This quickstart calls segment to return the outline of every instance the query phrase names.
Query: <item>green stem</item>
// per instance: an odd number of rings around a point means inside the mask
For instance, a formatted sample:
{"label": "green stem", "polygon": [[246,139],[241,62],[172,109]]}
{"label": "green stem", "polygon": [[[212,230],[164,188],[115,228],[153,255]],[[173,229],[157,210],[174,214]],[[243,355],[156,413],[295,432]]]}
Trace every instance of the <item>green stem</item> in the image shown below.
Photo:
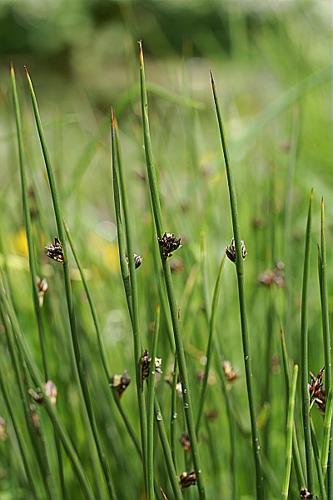
{"label": "green stem", "polygon": [[155,371],[155,361],[157,349],[160,319],[160,307],[157,305],[155,323],[151,353],[150,370],[148,382],[148,398],[147,421],[147,444],[148,488],[148,500],[154,500],[155,497],[154,492],[154,409],[155,387],[156,372]]}
{"label": "green stem", "polygon": [[69,458],[86,497],[90,500],[95,500],[95,496],[92,492],[91,487],[70,439],[65,429],[59,420],[53,407],[48,397],[45,393],[44,386],[42,382],[42,379],[29,351],[17,320],[14,310],[3,289],[0,290],[0,305],[3,310],[3,314],[7,314],[10,320],[17,343],[24,359],[34,384],[43,392],[43,403],[50,419],[56,429],[60,439]]}
{"label": "green stem", "polygon": [[288,413],[287,422],[286,454],[284,478],[282,492],[282,499],[288,499],[288,495],[290,478],[292,457],[292,444],[294,425],[294,418],[295,400],[296,390],[298,371],[298,367],[299,366],[295,365],[293,371],[292,379],[291,388],[289,395]]}
{"label": "green stem", "polygon": [[226,145],[221,115],[213,77],[211,74],[211,82],[215,106],[219,129],[222,148],[225,165],[228,184],[231,213],[233,232],[236,250],[236,269],[238,288],[241,327],[243,350],[246,378],[247,392],[251,424],[251,431],[256,477],[256,488],[258,500],[264,500],[264,483],[261,462],[260,444],[258,431],[256,421],[254,397],[250,348],[246,312],[244,286],[244,278],[243,261],[241,253],[241,243],[239,229],[236,193]]}
{"label": "green stem", "polygon": [[[132,233],[126,189],[122,166],[120,159],[119,148],[117,136],[115,115],[112,115],[112,167],[118,181],[119,185],[114,184],[113,188],[115,200],[120,200],[119,206],[122,206],[124,219],[124,224],[127,248],[127,253],[130,281],[130,287],[128,292],[125,283],[125,277],[122,273],[129,311],[129,313],[132,323],[132,327],[136,381],[137,396],[139,409],[140,424],[144,477],[146,490],[148,485],[147,474],[147,426],[144,396],[141,386],[140,366],[139,362],[141,355],[141,345],[139,325],[138,300],[137,283],[132,240]],[[116,192],[118,187],[121,192]],[[127,294],[130,293],[130,298]]]}
{"label": "green stem", "polygon": [[225,260],[225,255],[223,255],[219,268],[215,285],[214,289],[213,298],[209,323],[209,334],[207,347],[206,354],[206,362],[204,374],[200,396],[197,416],[196,425],[196,431],[197,437],[199,434],[200,424],[207,390],[209,373],[212,359],[214,342],[214,335],[216,319],[216,315],[219,297],[221,288],[222,280],[222,273]]}
{"label": "green stem", "polygon": [[173,461],[170,447],[168,441],[167,436],[164,425],[163,418],[159,404],[155,396],[154,407],[156,422],[162,447],[169,476],[175,500],[183,500],[178,480]]}
{"label": "green stem", "polygon": [[53,171],[40,117],[37,101],[32,82],[28,72],[26,71],[35,119],[39,138],[42,150],[50,188],[59,238],[62,245],[64,260],[63,264],[66,299],[70,325],[72,350],[71,348],[72,361],[75,371],[88,417],[89,427],[91,433],[95,444],[99,460],[103,473],[110,498],[115,499],[116,496],[108,465],[99,436],[94,413],[85,374],[84,364],[81,355],[76,322],[71,285],[69,263],[67,257],[66,240],[61,207]]}
{"label": "green stem", "polygon": [[315,463],[316,467],[319,485],[320,493],[320,497],[322,500],[326,500],[327,496],[325,488],[324,477],[322,471],[320,460],[319,446],[318,443],[313,423],[311,420],[310,424],[311,428],[311,437],[314,454]]}
{"label": "green stem", "polygon": [[[170,267],[166,259],[161,255],[163,271],[172,323],[181,379],[183,395],[184,409],[188,431],[190,439],[195,472],[196,473],[199,496],[201,500],[205,499],[205,493],[198,447],[192,410],[192,403],[187,369],[183,341],[179,328],[177,308],[174,294]],[[153,159],[148,112],[148,102],[145,78],[144,63],[141,41],[139,44],[140,75],[141,91],[141,106],[143,126],[146,163],[151,201],[151,205],[157,236],[161,237],[163,233],[162,216],[156,173]]]}
{"label": "green stem", "polygon": [[307,476],[307,489],[313,494],[314,481],[313,479],[312,456],[311,430],[310,419],[310,405],[308,385],[308,299],[308,282],[310,258],[310,240],[311,232],[312,206],[313,192],[311,192],[308,212],[305,242],[305,250],[303,274],[302,296],[301,315],[301,365],[302,399],[303,424],[304,432],[305,449]]}

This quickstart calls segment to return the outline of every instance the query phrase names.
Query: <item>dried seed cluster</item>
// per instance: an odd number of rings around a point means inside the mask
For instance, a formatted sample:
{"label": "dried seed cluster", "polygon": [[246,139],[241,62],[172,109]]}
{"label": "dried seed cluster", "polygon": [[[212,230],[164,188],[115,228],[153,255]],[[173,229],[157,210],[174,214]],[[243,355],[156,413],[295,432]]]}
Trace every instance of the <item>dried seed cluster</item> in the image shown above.
{"label": "dried seed cluster", "polygon": [[178,249],[181,245],[181,237],[177,238],[174,234],[175,233],[166,233],[166,231],[162,237],[158,238],[158,242],[160,247],[162,257],[165,259],[168,257],[172,256],[172,252],[173,252]]}
{"label": "dried seed cluster", "polygon": [[[139,364],[140,364],[140,372],[141,388],[143,388],[144,379],[145,380],[149,377],[151,366],[151,362],[152,360],[147,350],[145,350],[142,356],[141,356]],[[161,374],[162,374],[162,358],[158,357],[155,357],[154,364],[154,369],[156,373]]]}
{"label": "dried seed cluster", "polygon": [[[226,254],[229,259],[230,260],[235,263],[236,261],[236,247],[234,237],[231,241],[230,245],[226,247]],[[240,241],[241,245],[241,254],[243,259],[245,259],[247,252],[245,244],[243,240]]]}
{"label": "dried seed cluster", "polygon": [[313,498],[313,494],[306,489],[307,488],[302,488],[300,491],[300,498],[305,499],[311,499]]}
{"label": "dried seed cluster", "polygon": [[110,385],[112,388],[117,394],[119,398],[121,397],[123,393],[129,385],[131,381],[131,379],[129,376],[127,371],[125,370],[123,374],[117,374],[113,375],[110,381]]}
{"label": "dried seed cluster", "polygon": [[48,244],[45,248],[45,252],[48,257],[56,261],[56,262],[63,263],[64,261],[64,257],[62,245],[60,241],[56,236],[54,239],[54,243]]}
{"label": "dried seed cluster", "polygon": [[324,366],[316,376],[311,372],[310,373],[311,382],[312,383],[308,384],[310,397],[310,401],[311,405],[315,404],[323,414],[325,412],[326,404],[326,396],[325,391],[323,385],[323,380]]}
{"label": "dried seed cluster", "polygon": [[179,477],[181,488],[187,488],[191,486],[196,484],[196,475],[195,471],[191,471],[193,472],[183,472]]}

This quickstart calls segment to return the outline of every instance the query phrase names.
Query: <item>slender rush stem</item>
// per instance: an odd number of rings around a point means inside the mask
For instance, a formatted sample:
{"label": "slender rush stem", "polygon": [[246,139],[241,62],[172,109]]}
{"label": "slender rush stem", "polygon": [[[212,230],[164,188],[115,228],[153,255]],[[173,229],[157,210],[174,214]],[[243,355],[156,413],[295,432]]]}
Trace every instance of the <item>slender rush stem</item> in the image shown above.
{"label": "slender rush stem", "polygon": [[15,114],[18,147],[19,163],[21,182],[22,197],[25,226],[28,248],[29,265],[32,283],[32,288],[35,314],[37,322],[43,365],[45,381],[48,381],[48,371],[46,351],[45,341],[45,337],[42,320],[41,309],[39,305],[39,301],[37,287],[37,273],[34,252],[31,219],[28,200],[28,192],[25,165],[22,125],[20,106],[17,91],[15,72],[12,65],[10,70],[12,87],[13,99]]}
{"label": "slender rush stem", "polygon": [[[306,483],[302,467],[298,442],[295,423],[294,425],[293,436],[293,461],[296,473],[299,489],[304,488]],[[283,365],[285,377],[287,393],[287,397],[289,398],[290,391],[291,385],[291,376],[289,368],[289,360],[285,338],[283,330],[282,329],[280,333],[281,337],[281,345]]]}
{"label": "slender rush stem", "polygon": [[[128,307],[132,325],[135,371],[136,375],[136,384],[140,423],[141,441],[145,487],[147,489],[148,485],[147,472],[147,424],[144,397],[141,385],[140,365],[139,362],[141,354],[141,345],[139,325],[138,300],[137,283],[132,240],[132,231],[125,182],[120,158],[115,116],[112,114],[111,140],[112,138],[112,166],[114,174],[113,178],[118,181],[113,183],[116,213],[122,206],[124,221],[124,226],[126,239],[128,263],[130,280],[130,286],[128,287],[125,282],[126,277],[123,270],[122,275],[124,284]],[[122,220],[119,212],[117,216],[118,230],[118,235],[120,234],[119,220]]]}
{"label": "slender rush stem", "polygon": [[24,469],[31,492],[34,498],[38,499],[37,491],[36,487],[34,483],[34,477],[33,473],[30,468],[29,458],[25,448],[23,439],[20,428],[16,420],[15,412],[12,406],[11,401],[6,388],[3,377],[2,370],[0,370],[0,388],[4,402],[8,412],[14,431],[17,442],[19,448],[22,461]]}
{"label": "slender rush stem", "polygon": [[307,479],[307,489],[313,494],[314,481],[313,479],[312,456],[311,430],[310,419],[310,405],[308,385],[308,302],[307,298],[308,294],[308,283],[310,256],[310,244],[311,228],[313,191],[311,191],[307,220],[305,243],[305,250],[303,274],[302,296],[301,315],[301,375],[302,397],[302,403],[303,423],[306,461]]}
{"label": "slender rush stem", "polygon": [[325,486],[324,476],[323,475],[320,461],[320,457],[318,441],[316,435],[314,425],[312,421],[310,422],[311,428],[311,437],[314,454],[315,463],[317,472],[319,486],[320,492],[320,498],[323,500],[327,500],[327,496]]}
{"label": "slender rush stem", "polygon": [[328,461],[330,449],[331,430],[333,409],[333,390],[331,389],[328,396],[326,403],[326,407],[325,411],[323,431],[323,440],[321,452],[321,465],[323,472],[324,478],[326,474],[328,467]]}
{"label": "slender rush stem", "polygon": [[171,484],[175,500],[182,500],[183,498],[180,488],[174,465],[172,458],[171,450],[168,442],[167,435],[165,429],[163,418],[159,404],[155,396],[154,404],[154,408],[156,421],[160,439],[168,471],[169,477]]}
{"label": "slender rush stem", "polygon": [[298,371],[298,367],[296,364],[293,369],[291,388],[289,395],[288,413],[287,422],[287,429],[286,450],[286,454],[285,471],[282,492],[282,499],[288,499],[288,495],[290,478],[292,457],[292,443],[294,427],[294,418],[295,400],[296,390]]}
{"label": "slender rush stem", "polygon": [[213,298],[209,323],[209,335],[206,353],[206,362],[204,375],[202,385],[199,402],[197,418],[196,423],[196,429],[197,437],[199,434],[200,424],[207,390],[209,373],[212,359],[214,342],[214,335],[216,319],[216,315],[219,297],[221,288],[222,280],[222,273],[225,260],[225,255],[223,255],[219,268],[217,277],[214,289]]}
{"label": "slender rush stem", "polygon": [[21,353],[27,365],[27,367],[34,384],[43,392],[43,404],[50,419],[56,429],[60,439],[76,474],[79,482],[86,497],[90,500],[95,500],[95,496],[92,491],[88,480],[70,438],[58,417],[48,397],[45,392],[44,386],[42,382],[42,378],[39,373],[38,369],[35,365],[26,343],[25,339],[22,333],[12,305],[6,295],[5,291],[1,287],[0,294],[0,306],[3,313],[8,315],[18,345]]}
{"label": "slender rush stem", "polygon": [[40,117],[38,105],[32,82],[28,71],[26,70],[27,77],[38,134],[42,150],[50,188],[57,227],[58,235],[62,245],[64,260],[63,264],[66,298],[71,334],[71,348],[72,361],[78,381],[85,408],[86,408],[90,430],[95,444],[98,456],[108,490],[109,497],[113,499],[117,497],[116,496],[108,465],[100,439],[87,383],[85,373],[83,362],[81,355],[76,322],[72,292],[71,285],[69,263],[67,257],[65,232],[60,201],[53,171]]}
{"label": "slender rush stem", "polygon": [[[329,319],[327,280],[326,269],[327,269],[326,256],[325,225],[325,219],[324,200],[322,197],[321,204],[321,229],[320,233],[321,237],[320,241],[319,260],[320,264],[319,271],[320,295],[321,299],[322,323],[325,364],[325,391],[327,395],[330,395],[332,387],[331,348],[331,341]],[[331,446],[333,434],[333,428],[330,421],[330,439],[324,442],[327,447],[328,461],[326,461],[327,473],[327,493],[329,499],[331,497],[333,486],[333,455]],[[325,420],[326,422],[326,413],[328,409],[326,405]],[[327,450],[322,448],[322,452]]]}
{"label": "slender rush stem", "polygon": [[[12,65],[10,72],[11,76],[13,99],[15,114],[17,135],[18,147],[19,163],[21,182],[23,209],[28,248],[29,266],[31,276],[34,310],[38,329],[40,346],[42,355],[43,368],[45,381],[49,380],[49,370],[48,368],[45,335],[43,324],[41,306],[40,308],[37,286],[38,279],[35,258],[32,229],[31,218],[29,207],[27,182],[25,164],[25,160],[21,114],[20,105],[18,97],[15,73],[14,67]],[[54,431],[54,436],[57,453],[61,489],[63,498],[66,496],[64,478],[63,464],[61,454],[61,448],[57,434]]]}
{"label": "slender rush stem", "polygon": [[155,388],[155,381],[156,377],[155,366],[155,361],[157,349],[160,319],[160,306],[157,306],[151,353],[150,372],[148,382],[148,398],[147,421],[147,449],[148,481],[148,496],[149,500],[154,500],[155,497],[154,492],[154,410]]}
{"label": "slender rush stem", "polygon": [[250,414],[252,442],[256,474],[256,481],[257,499],[264,500],[264,485],[261,461],[260,444],[258,431],[256,421],[252,373],[250,348],[246,312],[244,286],[244,278],[243,261],[241,251],[241,245],[238,218],[236,193],[226,145],[221,115],[214,80],[211,73],[211,82],[222,147],[223,155],[226,169],[226,173],[228,184],[231,213],[233,232],[236,250],[236,269],[238,289],[242,339],[248,400]]}
{"label": "slender rush stem", "polygon": [[[174,294],[170,267],[166,259],[161,255],[162,265],[172,323],[182,385],[185,416],[192,449],[193,460],[197,481],[199,496],[201,500],[205,499],[205,492],[200,461],[199,452],[192,409],[192,403],[183,342],[178,323],[178,313]],[[162,216],[156,173],[153,157],[149,123],[148,108],[148,102],[145,78],[144,63],[142,47],[141,41],[139,43],[140,76],[141,92],[141,104],[146,165],[149,183],[151,205],[157,236],[161,237],[163,233]]]}

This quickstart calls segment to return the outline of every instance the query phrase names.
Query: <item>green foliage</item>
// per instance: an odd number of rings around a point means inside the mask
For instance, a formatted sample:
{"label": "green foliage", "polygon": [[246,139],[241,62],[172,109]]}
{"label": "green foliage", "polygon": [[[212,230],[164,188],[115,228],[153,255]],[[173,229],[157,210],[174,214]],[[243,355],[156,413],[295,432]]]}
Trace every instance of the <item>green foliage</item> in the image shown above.
{"label": "green foliage", "polygon": [[[168,2],[81,2],[54,2],[51,18],[37,2],[0,4],[0,40],[12,43],[12,53],[30,53],[32,81],[21,74],[18,58],[9,76],[2,72],[0,87],[1,178],[0,258],[0,498],[20,499],[141,498],[229,499],[298,497],[301,489],[310,489],[321,498],[332,496],[333,454],[329,454],[332,413],[330,306],[332,300],[330,103],[331,95],[328,25],[322,10],[313,14],[314,2],[293,2],[283,8],[229,3],[209,2]],[[65,48],[71,80],[63,81],[51,63]],[[146,73],[135,41],[144,34]],[[38,18],[41,23],[33,38],[28,26]],[[22,40],[13,40],[18,24],[24,32]],[[307,224],[308,192],[314,188]],[[316,398],[309,395],[310,370]],[[210,89],[209,66],[217,83]],[[50,61],[33,67],[45,54]],[[4,55],[11,49],[1,44]]]}

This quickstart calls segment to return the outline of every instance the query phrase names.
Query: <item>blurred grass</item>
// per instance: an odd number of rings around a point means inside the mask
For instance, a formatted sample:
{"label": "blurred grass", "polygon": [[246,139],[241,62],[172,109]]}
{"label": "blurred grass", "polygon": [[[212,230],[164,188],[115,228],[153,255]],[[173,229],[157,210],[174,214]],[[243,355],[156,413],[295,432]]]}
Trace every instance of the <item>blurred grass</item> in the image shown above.
{"label": "blurred grass", "polygon": [[[196,414],[202,388],[197,375],[204,370],[209,330],[207,318],[221,258],[232,237],[226,181],[224,177],[209,82],[209,69],[213,70],[219,86],[238,198],[240,224],[247,249],[245,290],[253,355],[253,377],[259,435],[268,441],[266,460],[273,473],[273,481],[265,471],[267,498],[275,498],[274,481],[282,488],[285,464],[285,438],[287,407],[279,338],[280,325],[284,326],[289,355],[301,367],[299,334],[304,231],[309,189],[314,187],[308,303],[309,369],[316,374],[325,363],[322,339],[322,316],[315,247],[320,240],[320,196],[326,199],[328,305],[332,303],[332,154],[330,44],[331,31],[326,2],[320,10],[314,1],[270,2],[70,2],[65,8],[61,0],[48,9],[39,2],[1,2],[0,9],[1,72],[0,77],[0,191],[1,268],[7,279],[18,321],[37,366],[43,368],[35,322],[21,202],[15,128],[8,64],[11,58],[17,67],[34,243],[39,272],[48,279],[49,288],[42,307],[50,376],[58,388],[57,414],[71,439],[94,489],[92,461],[71,363],[61,266],[46,259],[44,248],[57,233],[21,65],[27,63],[34,78],[47,140],[64,213],[95,304],[111,375],[127,369],[134,380],[130,319],[127,314],[118,261],[117,231],[112,196],[109,111],[112,104],[119,119],[124,168],[133,228],[133,251],[143,256],[143,264],[137,272],[142,348],[151,346],[151,328],[160,294],[152,245],[152,226],[144,167],[136,41],[144,39],[152,140],[166,230],[183,236],[183,246],[171,260],[176,300],[180,304],[179,317]],[[199,441],[208,498],[232,498],[233,466],[237,472],[236,498],[253,498],[255,485],[249,481],[250,441],[239,428],[249,429],[236,286],[231,262],[224,263],[221,296],[215,319],[218,349],[214,349]],[[79,339],[98,427],[119,498],[139,498],[143,493],[142,465],[120,415],[110,399],[91,314],[73,257],[68,257]],[[15,431],[2,399],[2,415],[7,421],[8,439],[0,443],[0,498],[28,498]],[[172,377],[174,362],[169,345],[170,320],[162,303],[158,353],[163,359],[163,376],[155,385],[167,432],[171,418],[171,390],[162,378]],[[31,452],[13,372],[2,331],[2,374],[26,448]],[[185,430],[181,401],[177,395],[175,427],[175,459],[178,475],[187,469],[190,453],[183,450],[178,438]],[[285,288],[258,286],[258,275],[272,269],[276,260],[285,261]],[[133,381],[122,397],[121,405],[139,437],[139,420]],[[156,440],[154,451],[155,474],[166,493],[171,491],[161,446]],[[70,463],[64,453],[64,470],[68,498],[82,498]],[[221,362],[229,359],[237,374],[235,382],[221,381]],[[320,446],[323,435],[322,418],[315,407],[310,411]],[[46,442],[52,444],[52,427],[39,407],[38,412]],[[204,297],[201,248],[202,232],[207,243],[205,270],[207,283]],[[296,428],[301,436],[301,394],[297,387],[295,411]],[[234,452],[227,436],[230,423],[234,424],[235,442]],[[53,443],[48,450],[50,464],[57,464]],[[298,489],[295,472],[291,471],[291,489]],[[185,498],[196,497],[194,487],[192,495],[184,489]],[[230,419],[231,407],[238,417]],[[320,492],[315,476],[315,492]],[[285,201],[290,190],[290,205]]]}

